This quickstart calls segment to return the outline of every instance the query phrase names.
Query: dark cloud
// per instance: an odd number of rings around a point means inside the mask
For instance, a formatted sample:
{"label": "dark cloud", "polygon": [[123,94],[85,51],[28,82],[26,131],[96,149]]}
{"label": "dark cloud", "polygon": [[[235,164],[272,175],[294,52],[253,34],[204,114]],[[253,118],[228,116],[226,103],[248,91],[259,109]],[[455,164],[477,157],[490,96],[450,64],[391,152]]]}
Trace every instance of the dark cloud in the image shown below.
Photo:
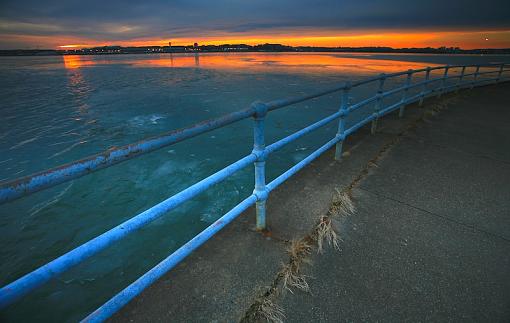
{"label": "dark cloud", "polygon": [[510,1],[506,0],[431,0],[427,1],[417,0],[343,0],[286,0],[282,1],[272,0],[243,1],[239,0],[176,0],[171,1],[99,0],[50,0],[46,1],[28,0],[0,0],[0,35],[36,35],[43,36],[70,35],[106,41],[117,41],[141,38],[170,38],[227,33],[265,33],[278,31],[307,30],[341,30],[347,32],[359,29],[378,29],[391,30],[416,29],[453,30],[510,29]]}

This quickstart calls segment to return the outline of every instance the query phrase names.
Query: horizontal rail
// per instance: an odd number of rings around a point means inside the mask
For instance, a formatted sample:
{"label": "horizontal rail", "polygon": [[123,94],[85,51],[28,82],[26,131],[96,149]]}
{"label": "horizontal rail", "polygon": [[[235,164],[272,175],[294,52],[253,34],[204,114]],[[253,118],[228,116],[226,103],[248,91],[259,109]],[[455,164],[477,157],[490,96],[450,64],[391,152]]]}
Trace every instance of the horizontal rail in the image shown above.
{"label": "horizontal rail", "polygon": [[376,101],[377,100],[377,96],[373,96],[373,97],[368,98],[357,103],[353,105],[352,105],[348,108],[347,109],[347,113],[350,113],[360,108]]}
{"label": "horizontal rail", "polygon": [[336,87],[319,92],[313,94],[290,98],[278,100],[274,100],[266,103],[269,111],[279,109],[291,105],[302,102],[319,97],[337,92],[342,90],[346,87],[344,86]]}
{"label": "horizontal rail", "polygon": [[350,135],[359,129],[375,119],[375,116],[372,114],[363,119],[346,130],[345,131],[345,135],[346,137]]}
{"label": "horizontal rail", "polygon": [[284,146],[301,137],[329,123],[339,118],[341,114],[339,111],[321,120],[290,135],[270,145],[265,148],[265,152],[268,154],[272,153],[280,149]]}
{"label": "horizontal rail", "polygon": [[316,150],[301,161],[279,176],[267,185],[267,189],[271,192],[289,178],[307,165],[323,153],[335,145],[341,138],[337,137],[329,141],[318,149]]}
{"label": "horizontal rail", "polygon": [[[265,202],[270,192],[326,151],[337,144],[337,151],[344,140],[354,132],[371,122],[374,131],[377,119],[399,108],[402,115],[404,105],[422,100],[432,94],[440,95],[454,89],[484,85],[491,82],[501,82],[509,79],[501,74],[510,70],[505,68],[508,64],[497,63],[480,65],[455,65],[441,66],[381,75],[352,83],[348,83],[309,95],[273,101],[266,103],[257,102],[248,108],[177,130],[133,144],[111,149],[103,153],[13,181],[0,184],[0,204],[43,189],[48,188],[172,144],[250,117],[254,117],[254,148],[252,153],[231,164],[115,227],[29,273],[0,289],[0,308],[5,307],[56,276],[83,261],[133,232],[139,229],[236,172],[255,162],[256,182],[254,193],[248,197],[201,233],[173,253],[90,315],[84,320],[92,322],[105,320],[129,301],[245,210],[255,203],[263,212],[265,222]],[[264,147],[264,117],[267,112],[340,91],[343,92],[340,110],[298,131]],[[266,185],[264,171],[265,160],[267,156],[303,136],[324,126],[340,118],[339,131],[336,136]],[[379,82],[379,90],[375,95],[354,104],[348,104],[349,92],[352,88],[370,83],[375,81]],[[375,107],[373,112],[345,130],[345,117],[354,111],[373,103]],[[389,90],[382,91],[385,79],[407,75],[406,85]],[[401,100],[388,106],[381,105],[384,98],[399,92],[403,93]],[[426,79],[419,82],[410,82],[413,74],[426,72]],[[429,79],[432,70],[444,70],[444,75]],[[422,87],[420,93],[407,97],[408,89]],[[448,69],[462,68],[461,74],[448,75]],[[480,67],[499,67],[498,71],[480,71]],[[499,73],[496,78],[482,78],[478,76]],[[475,73],[465,73],[466,67],[476,67]],[[457,84],[447,85],[446,81],[456,79]],[[438,81],[442,82],[434,88],[427,88]],[[473,79],[465,79],[473,75]]]}
{"label": "horizontal rail", "polygon": [[[459,65],[448,65],[432,67],[428,67],[420,69],[411,70],[413,74],[419,73],[421,72],[425,72],[428,70],[432,71],[435,70],[439,70],[443,69],[447,67],[450,69],[466,67],[466,68],[475,67],[497,67],[501,66],[502,63],[487,63],[485,64],[481,64]],[[385,74],[385,77],[389,78],[392,77],[396,77],[406,75],[410,72],[408,71],[403,71],[401,72],[397,72],[393,73]]]}

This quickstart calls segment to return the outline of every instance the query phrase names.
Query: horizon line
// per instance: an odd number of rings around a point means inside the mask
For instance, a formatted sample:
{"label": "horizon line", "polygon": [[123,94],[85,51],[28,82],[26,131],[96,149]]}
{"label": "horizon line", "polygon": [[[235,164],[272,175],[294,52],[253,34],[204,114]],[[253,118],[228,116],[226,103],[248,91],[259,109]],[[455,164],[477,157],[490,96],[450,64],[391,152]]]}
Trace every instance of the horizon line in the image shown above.
{"label": "horizon line", "polygon": [[198,48],[203,47],[220,47],[229,45],[232,46],[239,46],[254,47],[267,45],[287,47],[290,48],[313,48],[336,49],[365,49],[367,48],[382,49],[403,50],[408,49],[450,49],[466,51],[489,50],[510,50],[510,47],[495,48],[491,47],[484,48],[484,47],[468,49],[456,46],[449,46],[445,45],[437,47],[428,46],[424,47],[404,47],[380,46],[323,46],[303,45],[295,46],[278,43],[266,43],[268,42],[252,45],[244,43],[205,44],[195,46],[195,44],[181,45],[154,45],[134,46],[130,46],[111,44],[95,46],[84,45],[62,45],[57,48],[0,48],[0,51],[32,51],[36,50],[43,51],[72,51],[101,48],[110,48],[114,47],[119,48],[171,48],[194,47]]}

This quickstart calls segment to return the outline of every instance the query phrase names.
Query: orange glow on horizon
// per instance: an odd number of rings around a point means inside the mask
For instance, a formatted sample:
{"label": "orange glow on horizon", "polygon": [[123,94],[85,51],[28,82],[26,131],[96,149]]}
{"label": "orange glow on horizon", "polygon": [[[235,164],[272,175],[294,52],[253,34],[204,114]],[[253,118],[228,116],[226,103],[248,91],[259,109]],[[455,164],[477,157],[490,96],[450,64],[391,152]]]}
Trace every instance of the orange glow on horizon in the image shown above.
{"label": "orange glow on horizon", "polygon": [[200,39],[188,38],[172,39],[166,39],[157,41],[151,40],[143,40],[128,42],[130,46],[144,46],[155,45],[166,46],[170,40],[174,45],[189,45],[197,42],[201,45],[243,44],[254,45],[268,43],[278,43],[291,46],[339,47],[391,47],[395,48],[428,47],[459,47],[464,49],[483,48],[510,48],[510,31],[478,31],[476,32],[417,32],[405,33],[375,32],[354,34],[350,35],[334,36],[335,32],[325,33],[327,35],[295,36],[274,36],[270,35],[264,36],[233,37],[230,35],[219,37],[204,37]]}
{"label": "orange glow on horizon", "polygon": [[120,41],[99,42],[95,40],[68,36],[63,37],[59,40],[48,36],[26,36],[22,35],[16,36],[10,35],[9,38],[15,38],[27,43],[46,44],[50,47],[64,49],[70,49],[111,45],[130,46],[167,46],[170,40],[174,46],[190,45],[196,42],[200,45],[242,44],[254,45],[268,43],[278,43],[293,46],[340,47],[388,47],[399,48],[422,47],[459,47],[464,49],[485,48],[510,48],[510,30],[503,30],[499,31],[420,31],[399,33],[384,31],[359,31],[355,33],[339,35],[339,31],[323,31],[319,33],[304,32],[297,36],[294,31],[277,35],[272,34],[262,35],[238,34],[228,34],[216,36],[206,36],[198,37],[150,39],[149,38]]}

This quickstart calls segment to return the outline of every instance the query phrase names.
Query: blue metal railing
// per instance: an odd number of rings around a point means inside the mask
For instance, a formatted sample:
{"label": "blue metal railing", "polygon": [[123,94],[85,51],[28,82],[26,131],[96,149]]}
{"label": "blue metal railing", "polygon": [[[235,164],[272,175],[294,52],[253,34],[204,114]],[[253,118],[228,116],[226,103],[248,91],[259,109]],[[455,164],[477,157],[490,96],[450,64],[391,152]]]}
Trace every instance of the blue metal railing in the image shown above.
{"label": "blue metal railing", "polygon": [[[502,74],[510,71],[509,64],[486,64],[481,65],[447,65],[381,75],[352,83],[348,82],[342,85],[310,95],[268,102],[255,102],[248,108],[132,144],[117,148],[48,170],[8,182],[0,183],[0,204],[5,203],[77,178],[141,155],[250,117],[254,118],[254,142],[252,152],[246,156],[139,214],[5,286],[0,289],[0,308],[4,308],[45,283],[152,221],[242,169],[253,163],[255,168],[255,187],[253,193],[208,227],[84,319],[85,322],[95,322],[107,319],[160,277],[174,267],[187,256],[253,204],[256,204],[256,228],[263,231],[266,226],[266,201],[270,193],[281,184],[324,152],[336,145],[335,160],[341,160],[343,141],[354,132],[370,122],[372,135],[376,132],[378,118],[398,109],[400,118],[404,115],[406,105],[415,102],[422,104],[424,99],[432,95],[440,96],[448,92],[510,80]],[[265,145],[265,118],[268,112],[301,102],[342,91],[339,111],[269,145]],[[266,185],[265,177],[265,161],[268,155],[303,136],[338,119],[338,130],[335,136],[304,159]],[[353,88],[376,82],[378,91],[373,96],[354,104],[349,104],[349,96]],[[347,128],[346,119],[352,112],[374,104],[371,113]],[[404,85],[385,91],[386,79],[406,76]],[[387,106],[383,106],[384,98],[402,92],[400,100]],[[423,81],[413,83],[413,75],[424,73]],[[442,72],[441,77],[432,77],[432,71]],[[410,96],[411,89],[419,89],[419,93]],[[460,73],[451,75],[451,70],[460,69]],[[448,84],[449,80],[458,80],[453,84]],[[467,69],[475,69],[470,73],[466,73]]]}

